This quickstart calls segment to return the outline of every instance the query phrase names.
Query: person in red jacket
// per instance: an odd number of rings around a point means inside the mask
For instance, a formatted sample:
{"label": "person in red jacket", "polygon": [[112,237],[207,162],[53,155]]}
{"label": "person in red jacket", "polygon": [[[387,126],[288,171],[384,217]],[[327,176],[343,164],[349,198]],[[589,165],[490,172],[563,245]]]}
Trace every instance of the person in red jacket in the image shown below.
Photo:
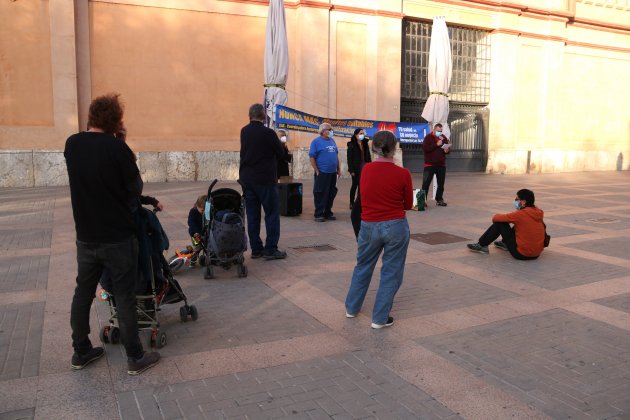
{"label": "person in red jacket", "polygon": [[440,123],[434,125],[434,130],[425,136],[422,144],[424,155],[424,164],[422,189],[426,195],[430,184],[435,174],[437,181],[437,189],[435,198],[438,206],[448,206],[443,197],[446,169],[446,156],[450,151],[450,146],[448,138],[442,132],[443,127]]}
{"label": "person in red jacket", "polygon": [[495,241],[494,245],[498,248],[510,252],[513,257],[520,260],[529,260],[538,258],[544,248],[545,234],[545,227],[543,221],[544,212],[534,205],[535,196],[532,190],[522,189],[515,194],[514,205],[516,211],[505,214],[495,214],[492,219],[493,223],[479,239],[478,243],[466,245],[473,252],[488,254],[488,245],[502,235],[502,241]]}
{"label": "person in red jacket", "polygon": [[396,165],[393,160],[396,149],[396,137],[390,131],[378,131],[373,138],[372,150],[380,157],[373,162],[368,164],[363,168],[360,181],[361,211],[361,226],[358,237],[357,263],[354,269],[350,286],[345,302],[347,318],[355,318],[360,311],[370,284],[373,271],[381,253],[383,253],[380,281],[372,313],[372,328],[377,329],[391,326],[394,321],[390,314],[394,298],[402,283],[410,233],[405,211],[411,209],[413,204],[413,194],[412,179],[409,170]]}

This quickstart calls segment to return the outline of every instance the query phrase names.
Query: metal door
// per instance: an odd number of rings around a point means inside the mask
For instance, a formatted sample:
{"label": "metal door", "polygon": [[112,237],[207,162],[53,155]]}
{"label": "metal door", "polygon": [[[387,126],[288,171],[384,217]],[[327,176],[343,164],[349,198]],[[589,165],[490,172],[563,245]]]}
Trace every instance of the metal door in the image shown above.
{"label": "metal door", "polygon": [[[487,160],[487,147],[489,112],[488,108],[490,80],[490,40],[488,32],[469,28],[449,27],[453,61],[453,71],[449,95],[450,107],[449,122],[453,147],[448,159],[448,168],[452,171],[485,171]],[[429,49],[432,23],[403,20],[403,44],[401,88],[401,122],[426,122],[420,115],[429,94],[427,75]],[[402,144],[403,164],[413,172],[422,172],[423,164],[422,146]]]}

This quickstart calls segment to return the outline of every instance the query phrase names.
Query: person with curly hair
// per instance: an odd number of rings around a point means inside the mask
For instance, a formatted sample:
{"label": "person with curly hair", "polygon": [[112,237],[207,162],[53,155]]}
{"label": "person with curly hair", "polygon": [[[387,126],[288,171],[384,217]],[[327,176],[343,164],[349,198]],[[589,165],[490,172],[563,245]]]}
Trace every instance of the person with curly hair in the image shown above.
{"label": "person with curly hair", "polygon": [[128,374],[136,375],[155,365],[161,356],[156,352],[145,352],[139,338],[137,317],[135,288],[138,275],[139,248],[135,216],[139,206],[143,185],[133,153],[126,143],[116,136],[124,135],[123,108],[118,94],[108,94],[95,98],[89,107],[88,130],[71,136],[67,139],[64,152],[69,180],[72,209],[75,223],[78,273],[71,308],[70,319],[74,352],[71,362],[73,370],[80,370],[104,355],[103,347],[94,347],[89,339],[91,307],[100,278],[104,271],[108,271],[112,284],[112,290],[116,303],[121,339],[128,358]]}

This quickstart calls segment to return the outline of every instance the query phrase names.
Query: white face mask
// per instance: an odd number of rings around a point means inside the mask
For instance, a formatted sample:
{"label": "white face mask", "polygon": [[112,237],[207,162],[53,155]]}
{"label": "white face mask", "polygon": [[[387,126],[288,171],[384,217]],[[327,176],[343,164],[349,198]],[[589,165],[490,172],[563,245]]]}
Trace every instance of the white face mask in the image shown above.
{"label": "white face mask", "polygon": [[286,136],[282,136],[281,135],[280,140],[282,143],[286,143],[287,139],[287,137]]}
{"label": "white face mask", "polygon": [[329,132],[329,137],[331,137],[331,139],[334,135],[333,131],[331,129]]}
{"label": "white face mask", "polygon": [[365,136],[366,135],[360,134],[359,133],[358,138],[360,141],[364,140]]}

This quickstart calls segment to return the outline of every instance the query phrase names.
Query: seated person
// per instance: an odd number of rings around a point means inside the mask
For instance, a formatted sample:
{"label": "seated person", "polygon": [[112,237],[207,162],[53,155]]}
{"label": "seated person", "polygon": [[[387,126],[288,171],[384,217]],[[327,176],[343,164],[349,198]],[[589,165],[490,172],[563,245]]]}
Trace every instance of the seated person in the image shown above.
{"label": "seated person", "polygon": [[203,213],[205,208],[205,204],[207,200],[207,195],[200,195],[197,199],[193,208],[190,209],[188,217],[188,232],[191,237],[193,255],[190,263],[191,267],[196,265],[199,253],[203,246],[202,242],[203,220]]}
{"label": "seated person", "polygon": [[514,204],[516,211],[505,214],[495,214],[492,219],[493,223],[479,239],[477,243],[466,245],[473,252],[488,254],[488,245],[501,235],[503,241],[495,241],[494,245],[498,248],[510,252],[513,257],[520,260],[528,260],[535,259],[543,252],[546,233],[543,218],[544,212],[535,206],[535,197],[533,191],[526,189],[522,189],[517,192]]}

